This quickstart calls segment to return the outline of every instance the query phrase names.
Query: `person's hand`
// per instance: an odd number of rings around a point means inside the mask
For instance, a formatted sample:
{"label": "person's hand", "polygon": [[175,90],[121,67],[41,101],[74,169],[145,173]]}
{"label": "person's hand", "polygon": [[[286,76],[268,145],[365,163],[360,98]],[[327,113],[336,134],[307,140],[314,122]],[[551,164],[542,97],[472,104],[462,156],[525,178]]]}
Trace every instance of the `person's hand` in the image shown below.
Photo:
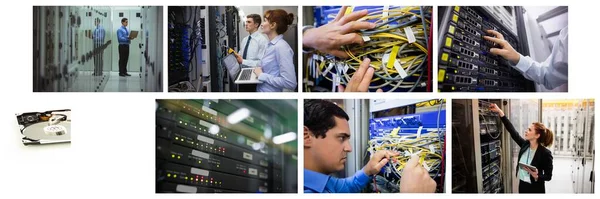
{"label": "person's hand", "polygon": [[495,47],[490,49],[490,53],[494,54],[495,55],[500,55],[514,64],[518,63],[520,58],[520,54],[505,40],[502,34],[496,31],[492,30],[487,30],[486,32],[495,36],[495,38],[493,37],[488,36],[484,36],[484,39],[488,40],[495,43],[496,45],[500,47],[501,48],[497,48]]}
{"label": "person's hand", "polygon": [[[363,61],[356,72],[353,75],[345,88],[341,85],[338,85],[338,90],[341,92],[368,92],[369,85],[372,79],[374,73],[374,69],[370,67],[369,68],[370,61],[371,60],[367,58],[363,60]],[[383,92],[382,89],[378,89],[377,92]]]}
{"label": "person's hand", "polygon": [[535,180],[536,181],[538,180],[539,174],[538,176],[538,171],[537,169],[533,170],[528,168],[529,167],[521,167],[530,174]]}
{"label": "person's hand", "polygon": [[255,67],[254,70],[254,74],[255,72],[256,76],[261,76],[259,75],[263,73],[262,68],[263,67]]}
{"label": "person's hand", "polygon": [[376,152],[365,166],[363,170],[364,171],[366,175],[371,176],[379,173],[382,168],[386,165],[393,156],[398,156],[399,154],[400,153],[385,150],[381,150]]}
{"label": "person's hand", "polygon": [[242,64],[243,60],[243,59],[239,54],[235,53],[234,54],[236,57],[238,64]]}
{"label": "person's hand", "polygon": [[490,110],[491,111],[499,114],[500,117],[504,117],[505,114],[504,113],[497,105],[498,104],[492,103],[489,108]]}
{"label": "person's hand", "polygon": [[349,56],[339,48],[344,45],[351,44],[363,44],[364,42],[361,36],[354,32],[364,29],[373,29],[377,24],[364,21],[356,21],[359,19],[367,15],[369,11],[364,10],[346,15],[345,14],[347,6],[343,6],[334,20],[327,24],[319,27],[306,30],[303,35],[303,46],[311,47],[319,51],[333,55],[342,58],[346,58]]}
{"label": "person's hand", "polygon": [[420,159],[418,155],[413,155],[410,160],[406,164],[401,175],[400,186],[400,193],[434,193],[436,189],[437,183],[429,176],[429,172],[419,163],[419,159]]}

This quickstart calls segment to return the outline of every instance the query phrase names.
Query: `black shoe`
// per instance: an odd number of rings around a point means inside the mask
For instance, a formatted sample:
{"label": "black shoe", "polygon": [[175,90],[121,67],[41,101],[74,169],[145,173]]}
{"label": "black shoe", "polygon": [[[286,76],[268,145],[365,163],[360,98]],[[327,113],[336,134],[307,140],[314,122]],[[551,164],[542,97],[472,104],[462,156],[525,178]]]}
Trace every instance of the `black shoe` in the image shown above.
{"label": "black shoe", "polygon": [[125,74],[119,74],[119,76],[123,77],[127,77],[126,76]]}
{"label": "black shoe", "polygon": [[123,75],[128,76],[132,76],[130,74],[126,73]]}

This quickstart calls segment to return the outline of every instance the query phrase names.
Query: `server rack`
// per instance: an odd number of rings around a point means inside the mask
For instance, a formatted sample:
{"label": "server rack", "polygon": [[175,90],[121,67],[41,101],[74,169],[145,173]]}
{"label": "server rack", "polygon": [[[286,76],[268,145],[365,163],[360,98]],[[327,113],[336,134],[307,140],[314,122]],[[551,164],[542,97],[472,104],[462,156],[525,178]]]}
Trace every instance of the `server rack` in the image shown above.
{"label": "server rack", "polygon": [[513,7],[508,6],[500,7],[452,6],[450,7],[440,7],[439,11],[440,15],[439,34],[438,89],[442,92],[528,92],[535,91],[534,84],[522,76],[519,71],[511,67],[509,62],[500,56],[492,55],[489,51],[495,44],[482,38],[487,35],[486,30],[494,30],[500,32],[515,50],[525,56],[529,56],[526,34],[522,14],[522,8],[517,6]]}
{"label": "server rack", "polygon": [[[272,132],[272,137],[290,131],[295,131],[295,126],[289,125],[289,121],[298,121],[291,118],[282,118],[275,116],[279,111],[297,112],[289,107],[273,106],[283,110],[277,111],[265,110],[264,106],[257,107],[257,100],[157,100],[158,105],[156,113],[156,193],[175,192],[197,193],[204,192],[211,192],[215,193],[224,192],[269,193],[298,192],[295,186],[297,179],[295,147],[272,144],[265,135],[266,131]],[[226,117],[241,108],[247,108],[252,114],[238,123],[230,124]]]}
{"label": "server rack", "polygon": [[512,140],[506,132],[498,116],[487,109],[492,102],[496,104],[508,114],[509,110],[502,108],[508,106],[500,100],[455,99],[452,103],[453,146],[452,155],[453,180],[452,187],[453,193],[508,193],[512,192],[512,178],[514,175],[511,168],[512,152],[511,153]]}

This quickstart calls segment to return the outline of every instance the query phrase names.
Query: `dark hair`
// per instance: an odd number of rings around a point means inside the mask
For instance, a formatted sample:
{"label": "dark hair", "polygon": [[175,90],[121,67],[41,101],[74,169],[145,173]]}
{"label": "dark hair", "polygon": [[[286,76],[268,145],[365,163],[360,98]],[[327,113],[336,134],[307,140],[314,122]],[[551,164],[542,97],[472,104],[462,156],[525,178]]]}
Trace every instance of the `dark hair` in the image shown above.
{"label": "dark hair", "polygon": [[276,26],[276,31],[278,34],[282,34],[286,32],[288,28],[288,26],[292,24],[294,20],[294,16],[293,12],[288,14],[285,10],[279,9],[275,9],[277,10],[267,10],[264,15],[267,20],[271,23],[275,23],[277,27]]}
{"label": "dark hair", "polygon": [[95,21],[99,23],[100,23],[100,19],[98,18],[96,18]]}
{"label": "dark hair", "polygon": [[257,26],[260,26],[261,22],[261,16],[257,14],[251,14],[247,15],[248,20],[249,18],[253,19],[253,22],[259,25]]}
{"label": "dark hair", "polygon": [[546,128],[544,124],[538,122],[534,122],[533,124],[535,133],[540,135],[540,136],[537,140],[537,142],[545,147],[547,147],[553,144],[554,138],[553,132],[550,129]]}
{"label": "dark hair", "polygon": [[334,116],[340,118],[344,119],[349,120],[349,117],[344,110],[335,104],[331,102],[325,100],[313,99],[305,99],[304,102],[304,126],[308,128],[316,138],[322,137],[325,138],[326,136],[326,132],[334,127],[336,124]]}
{"label": "dark hair", "polygon": [[128,20],[127,18],[122,18],[121,23],[122,23]]}

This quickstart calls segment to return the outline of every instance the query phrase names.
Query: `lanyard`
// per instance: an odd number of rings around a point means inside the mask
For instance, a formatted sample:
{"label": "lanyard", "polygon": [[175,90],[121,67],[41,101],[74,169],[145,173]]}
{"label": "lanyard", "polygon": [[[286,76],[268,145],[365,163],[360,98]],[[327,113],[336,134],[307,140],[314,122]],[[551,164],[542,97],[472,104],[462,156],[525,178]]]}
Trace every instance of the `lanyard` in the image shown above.
{"label": "lanyard", "polygon": [[529,159],[531,150],[531,148],[528,149],[527,159],[526,160],[527,164],[531,164],[531,160]]}

